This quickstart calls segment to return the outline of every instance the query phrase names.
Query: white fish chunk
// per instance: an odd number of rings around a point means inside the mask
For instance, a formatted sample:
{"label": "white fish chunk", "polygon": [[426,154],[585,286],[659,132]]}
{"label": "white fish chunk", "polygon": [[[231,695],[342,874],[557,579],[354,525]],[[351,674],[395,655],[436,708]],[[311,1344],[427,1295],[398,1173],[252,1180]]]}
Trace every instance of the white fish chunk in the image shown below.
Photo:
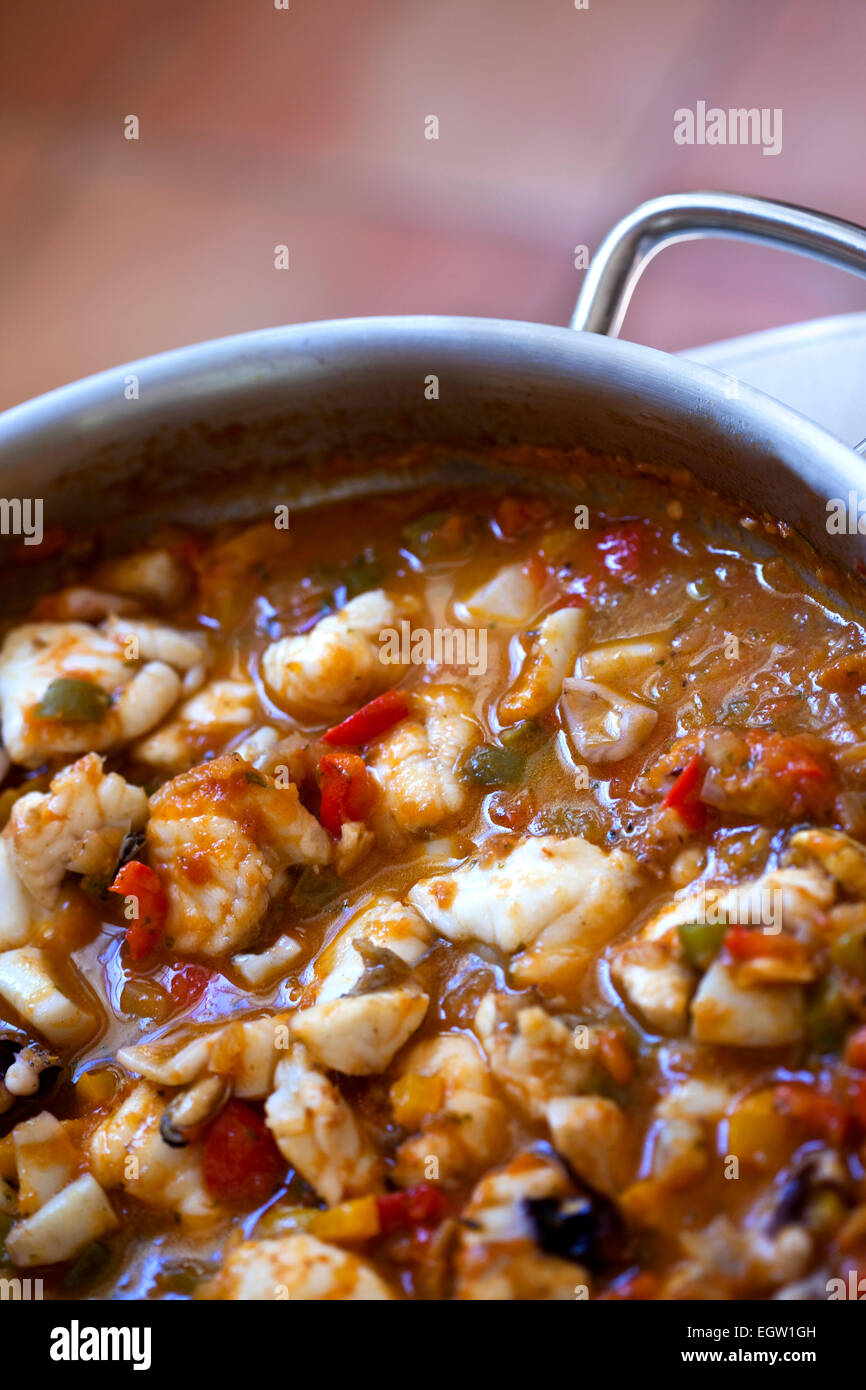
{"label": "white fish chunk", "polygon": [[601,949],[623,927],[631,911],[630,897],[640,878],[632,857],[619,849],[606,853],[582,838],[528,837],[513,847],[494,847],[449,874],[421,881],[410,890],[409,900],[436,930],[453,942],[482,941],[516,957],[512,965],[513,978],[520,984],[545,983],[566,991]]}
{"label": "white fish chunk", "polygon": [[275,1088],[266,1104],[266,1121],[282,1154],[329,1205],[375,1190],[381,1182],[380,1162],[349,1106],[326,1075],[315,1067],[302,1044],[295,1043],[278,1064],[275,1075]]}
{"label": "white fish chunk", "polygon": [[121,843],[128,832],[142,828],[148,816],[148,802],[144,790],[129,783],[117,773],[104,774],[102,757],[92,752],[57,772],[46,793],[32,792],[16,801],[2,836],[11,865],[30,894],[44,907],[53,908],[59,900],[61,883],[69,870],[86,875],[110,870],[116,862]]}
{"label": "white fish chunk", "polygon": [[262,674],[270,692],[282,706],[299,719],[314,723],[332,722],[364,704],[371,696],[399,680],[405,668],[400,663],[390,664],[380,660],[380,636],[387,629],[397,628],[402,609],[380,588],[359,595],[338,612],[321,619],[310,632],[282,638],[268,647],[262,657]]}
{"label": "white fish chunk", "polygon": [[691,1006],[692,1034],[699,1041],[737,1047],[776,1047],[799,1041],[805,1035],[805,999],[803,987],[799,985],[783,985],[740,987],[737,982],[735,968],[717,959],[704,975]]}
{"label": "white fish chunk", "polygon": [[402,721],[375,744],[368,766],[379,784],[381,796],[379,819],[383,816],[400,831],[413,834],[427,830],[460,813],[469,801],[470,789],[459,777],[459,765],[464,755],[482,739],[481,729],[471,715],[471,700],[466,690],[445,686],[432,686],[413,695],[411,717]]}
{"label": "white fish chunk", "polygon": [[148,838],[151,865],[159,875],[168,898],[166,930],[180,952],[216,955],[248,947],[269,905],[284,884],[288,867],[305,864],[324,865],[331,857],[331,841],[322,827],[301,805],[296,784],[280,785],[232,754],[201,765],[165,783],[151,799]]}
{"label": "white fish chunk", "polygon": [[215,1300],[248,1301],[374,1301],[391,1300],[395,1297],[383,1279],[359,1255],[326,1243],[307,1233],[296,1233],[278,1239],[246,1241],[229,1252],[216,1279],[202,1289],[202,1296]]}
{"label": "white fish chunk", "polygon": [[115,1111],[100,1123],[89,1138],[88,1151],[91,1169],[96,1179],[106,1188],[121,1187],[147,1205],[172,1210],[183,1221],[199,1227],[208,1224],[218,1216],[219,1209],[204,1185],[201,1144],[192,1143],[183,1148],[170,1147],[160,1136],[160,1123],[167,1101],[153,1085],[144,1081],[138,1084]]}
{"label": "white fish chunk", "polygon": [[349,995],[321,1002],[299,1011],[291,1018],[292,1033],[305,1044],[313,1058],[322,1066],[350,1075],[371,1075],[383,1072],[424,1019],[430,999],[418,986],[408,983],[355,996]]}

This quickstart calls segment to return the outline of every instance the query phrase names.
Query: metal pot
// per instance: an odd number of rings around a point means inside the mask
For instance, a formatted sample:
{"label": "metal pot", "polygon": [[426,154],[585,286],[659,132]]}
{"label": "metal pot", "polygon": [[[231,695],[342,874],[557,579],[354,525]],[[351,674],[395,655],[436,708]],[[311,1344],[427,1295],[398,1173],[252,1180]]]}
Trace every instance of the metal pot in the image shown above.
{"label": "metal pot", "polygon": [[[43,497],[46,525],[112,518],[146,522],[155,515],[205,520],[220,512],[254,512],[263,485],[294,502],[403,485],[410,479],[398,466],[383,476],[364,464],[370,451],[423,440],[466,449],[488,444],[523,443],[594,450],[672,467],[684,467],[752,512],[780,518],[800,532],[830,562],[859,568],[866,558],[863,535],[828,535],[826,499],[866,490],[863,463],[855,452],[810,421],[758,391],[697,364],[614,338],[640,270],[661,247],[674,240],[713,235],[768,241],[866,275],[866,230],[796,207],[721,193],[656,199],[631,214],[608,236],[589,269],[571,328],[459,317],[386,317],[325,322],[259,331],[196,345],[127,364],[50,393],[0,415],[0,465],[6,497]],[[455,480],[465,481],[465,464],[456,461]],[[340,458],[323,473],[321,459]]]}

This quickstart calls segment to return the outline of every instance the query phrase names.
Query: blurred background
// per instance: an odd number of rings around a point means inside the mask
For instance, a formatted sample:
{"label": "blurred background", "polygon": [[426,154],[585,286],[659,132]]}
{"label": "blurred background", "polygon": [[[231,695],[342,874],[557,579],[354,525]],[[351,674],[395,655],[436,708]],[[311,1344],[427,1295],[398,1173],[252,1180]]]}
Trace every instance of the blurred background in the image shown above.
{"label": "blurred background", "polygon": [[[733,189],[791,199],[865,223],[863,55],[866,50],[866,2],[851,0],[596,0],[578,12],[572,0],[291,0],[287,11],[268,0],[83,0],[14,5],[6,0],[0,19],[0,305],[0,408],[109,365],[203,338],[286,322],[367,314],[436,312],[567,322],[582,279],[573,262],[578,243],[593,250],[610,225],[640,200],[691,187]],[[786,256],[752,248],[692,244],[666,251],[643,280],[623,336],[672,349],[820,315],[866,309],[866,282]],[[783,108],[783,152],[770,158],[757,147],[676,146],[673,111],[700,101],[723,107]],[[290,270],[274,269],[275,245],[290,247]],[[124,117],[140,120],[140,140],[124,140]],[[424,139],[427,115],[439,119],[440,139]]]}

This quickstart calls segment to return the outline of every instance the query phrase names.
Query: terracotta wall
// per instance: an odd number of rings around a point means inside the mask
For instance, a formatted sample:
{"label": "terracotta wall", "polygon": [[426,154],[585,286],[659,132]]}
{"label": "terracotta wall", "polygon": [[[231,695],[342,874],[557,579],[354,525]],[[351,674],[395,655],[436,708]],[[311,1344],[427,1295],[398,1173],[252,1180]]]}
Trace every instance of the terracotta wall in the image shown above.
{"label": "terracotta wall", "polygon": [[[0,406],[106,366],[188,341],[281,322],[356,314],[438,312],[566,321],[579,286],[572,248],[595,245],[612,221],[647,195],[692,187],[737,188],[800,201],[866,222],[864,62],[866,3],[855,0],[593,0],[579,12],[571,0],[291,0],[287,11],[267,0],[79,0],[74,4],[9,4],[0,22],[0,304]],[[626,335],[672,348],[802,318],[866,307],[866,283],[762,251],[691,245],[668,253],[652,267],[627,324]],[[675,145],[673,111],[699,102],[783,109],[782,153],[767,157],[760,148]],[[290,270],[274,269],[276,244],[290,247]],[[125,116],[139,117],[140,139],[123,139]],[[425,140],[424,120],[438,116],[439,140]]]}

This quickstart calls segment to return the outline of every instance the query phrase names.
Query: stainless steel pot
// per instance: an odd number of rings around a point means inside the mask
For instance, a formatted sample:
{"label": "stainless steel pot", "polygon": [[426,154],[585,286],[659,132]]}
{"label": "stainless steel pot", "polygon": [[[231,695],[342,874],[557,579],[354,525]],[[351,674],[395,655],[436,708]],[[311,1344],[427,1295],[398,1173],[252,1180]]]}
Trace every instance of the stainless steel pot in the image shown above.
{"label": "stainless steel pot", "polygon": [[[866,539],[858,533],[828,536],[826,499],[866,491],[866,472],[858,454],[808,420],[759,392],[680,358],[614,338],[640,270],[663,245],[675,240],[711,235],[766,240],[866,275],[866,230],[795,207],[720,193],[659,199],[644,205],[613,230],[591,265],[571,328],[458,317],[387,317],[325,322],[266,330],[213,341],[133,362],[50,393],[0,415],[0,466],[5,496],[43,497],[46,524],[116,517],[146,520],[155,513],[203,520],[218,510],[253,511],[252,474],[293,501],[405,483],[399,467],[374,477],[363,463],[368,451],[421,440],[467,449],[495,442],[585,447],[672,467],[683,467],[750,510],[786,520],[832,562],[858,568],[866,561]],[[328,455],[343,458],[326,475],[312,465]],[[466,469],[458,459],[454,475],[460,481]],[[436,377],[439,399],[429,398]]]}

